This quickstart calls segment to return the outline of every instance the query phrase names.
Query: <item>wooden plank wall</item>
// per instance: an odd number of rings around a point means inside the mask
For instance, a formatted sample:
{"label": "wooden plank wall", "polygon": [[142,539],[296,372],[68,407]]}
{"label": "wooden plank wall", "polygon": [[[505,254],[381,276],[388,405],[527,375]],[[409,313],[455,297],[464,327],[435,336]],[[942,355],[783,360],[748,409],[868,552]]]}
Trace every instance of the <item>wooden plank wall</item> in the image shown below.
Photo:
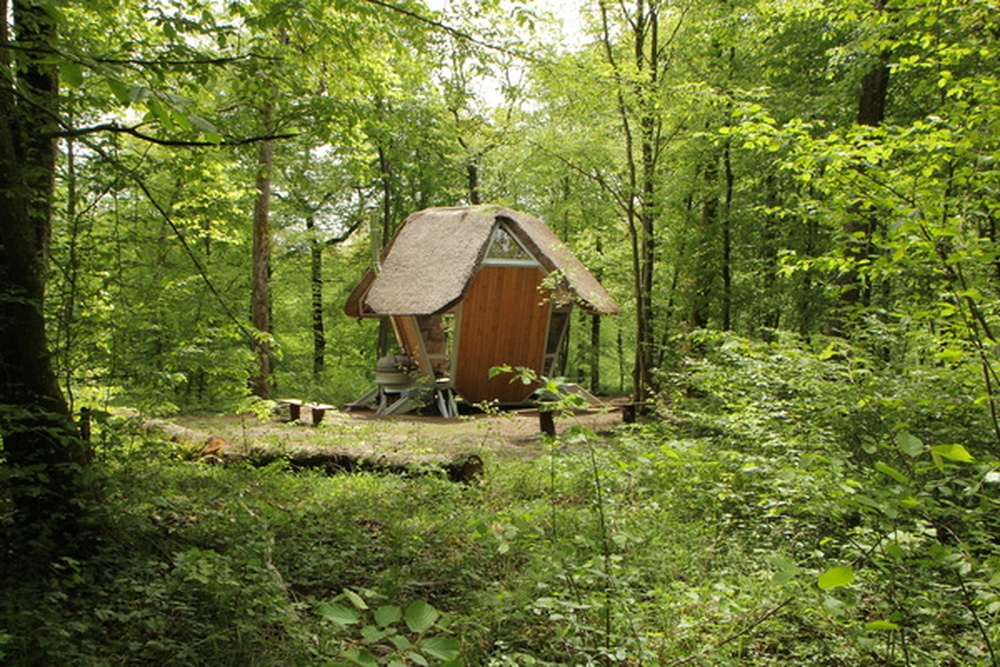
{"label": "wooden plank wall", "polygon": [[500,376],[491,380],[488,376],[489,368],[499,365],[524,366],[538,370],[542,369],[551,306],[537,289],[544,276],[539,268],[520,266],[483,266],[475,277],[463,303],[455,383],[456,389],[469,403],[496,399],[503,403],[516,403],[526,399],[534,387],[510,382],[510,376]]}

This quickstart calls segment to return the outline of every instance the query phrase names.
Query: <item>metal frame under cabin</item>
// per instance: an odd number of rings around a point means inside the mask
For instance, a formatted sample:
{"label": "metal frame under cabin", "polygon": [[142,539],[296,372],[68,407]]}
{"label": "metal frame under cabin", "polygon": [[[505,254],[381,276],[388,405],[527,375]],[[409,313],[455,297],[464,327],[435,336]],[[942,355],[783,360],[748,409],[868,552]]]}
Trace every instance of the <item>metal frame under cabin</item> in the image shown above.
{"label": "metal frame under cabin", "polygon": [[[428,386],[438,390],[461,390],[455,386],[459,371],[457,365],[461,353],[462,339],[463,305],[461,301],[455,306],[440,313],[416,316],[402,315],[389,317],[400,348],[413,358]],[[537,269],[544,280],[545,268],[505,223],[498,221],[480,267],[520,267]],[[543,375],[552,376],[558,361],[570,320],[572,303],[561,304],[550,303],[544,334],[540,339],[544,345],[541,357],[541,368],[533,369]],[[434,347],[443,349],[431,349],[427,336],[433,331],[440,332],[444,339],[435,341]],[[494,248],[499,242],[507,245],[501,249],[503,257],[492,256]],[[446,325],[440,322],[430,323],[431,318],[450,318],[450,323]],[[511,404],[523,404],[524,400],[503,402]],[[497,364],[507,361],[497,360]]]}

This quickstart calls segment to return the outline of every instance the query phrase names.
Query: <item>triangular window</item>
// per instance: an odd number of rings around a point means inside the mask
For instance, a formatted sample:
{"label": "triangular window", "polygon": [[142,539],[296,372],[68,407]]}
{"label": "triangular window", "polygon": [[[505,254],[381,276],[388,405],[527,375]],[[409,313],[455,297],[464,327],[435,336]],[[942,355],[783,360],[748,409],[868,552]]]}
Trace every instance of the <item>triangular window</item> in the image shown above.
{"label": "triangular window", "polygon": [[486,259],[487,263],[524,263],[537,264],[536,260],[517,240],[504,225],[497,225],[494,229]]}

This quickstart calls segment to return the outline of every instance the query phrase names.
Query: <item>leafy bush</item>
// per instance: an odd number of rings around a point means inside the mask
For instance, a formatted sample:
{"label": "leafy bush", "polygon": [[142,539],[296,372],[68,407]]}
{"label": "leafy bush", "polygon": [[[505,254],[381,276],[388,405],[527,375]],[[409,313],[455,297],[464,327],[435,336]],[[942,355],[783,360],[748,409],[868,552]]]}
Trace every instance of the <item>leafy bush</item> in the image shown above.
{"label": "leafy bush", "polygon": [[[903,376],[841,344],[757,343],[726,335],[697,333],[699,356],[683,359],[673,374],[659,420],[598,435],[578,426],[567,430],[537,458],[487,459],[488,476],[470,487],[437,477],[363,474],[333,476],[291,471],[283,465],[213,467],[186,460],[184,449],[115,423],[100,426],[98,460],[108,479],[102,539],[87,558],[65,559],[53,569],[24,576],[30,556],[7,547],[0,602],[0,650],[10,664],[228,664],[705,665],[872,664],[996,665],[1000,608],[1000,474],[981,407],[969,402],[968,376],[929,369]],[[351,425],[328,424],[351,438]]]}

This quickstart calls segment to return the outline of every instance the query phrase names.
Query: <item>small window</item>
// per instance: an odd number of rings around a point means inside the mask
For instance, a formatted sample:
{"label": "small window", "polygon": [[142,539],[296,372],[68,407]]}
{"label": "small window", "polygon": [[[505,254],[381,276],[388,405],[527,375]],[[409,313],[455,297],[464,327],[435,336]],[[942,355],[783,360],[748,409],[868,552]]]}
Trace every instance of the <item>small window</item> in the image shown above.
{"label": "small window", "polygon": [[564,342],[570,319],[571,308],[561,308],[551,312],[547,337],[545,354],[543,364],[543,373],[550,377],[557,375],[556,369],[560,359],[561,348]]}
{"label": "small window", "polygon": [[560,346],[569,320],[569,310],[554,310],[551,314],[545,354],[554,356],[558,354],[560,350]]}
{"label": "small window", "polygon": [[523,264],[538,265],[536,260],[503,225],[497,225],[494,229],[489,248],[484,263],[497,264]]}

